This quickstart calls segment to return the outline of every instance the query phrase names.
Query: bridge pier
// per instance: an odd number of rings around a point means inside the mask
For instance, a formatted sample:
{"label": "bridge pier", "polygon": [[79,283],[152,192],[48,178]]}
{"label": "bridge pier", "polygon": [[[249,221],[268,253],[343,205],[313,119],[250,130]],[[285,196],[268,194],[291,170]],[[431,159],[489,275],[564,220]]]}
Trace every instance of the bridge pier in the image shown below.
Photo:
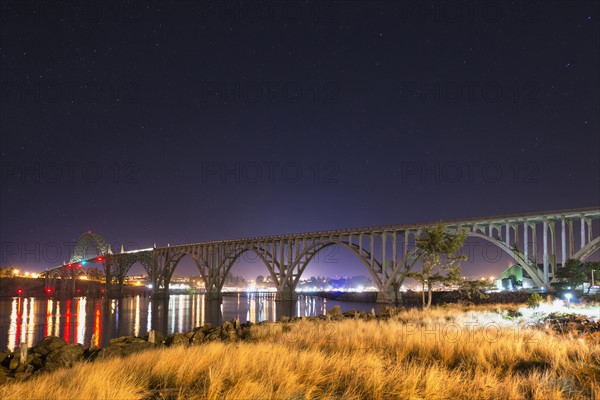
{"label": "bridge pier", "polygon": [[221,290],[216,289],[218,288],[212,287],[214,288],[207,288],[206,293],[206,299],[210,301],[222,301],[223,297]]}
{"label": "bridge pier", "polygon": [[280,288],[278,288],[276,295],[276,301],[296,301],[297,299],[297,294],[294,287],[286,285]]}
{"label": "bridge pier", "polygon": [[380,304],[402,304],[402,295],[398,288],[391,287],[386,290],[378,290],[376,302]]}

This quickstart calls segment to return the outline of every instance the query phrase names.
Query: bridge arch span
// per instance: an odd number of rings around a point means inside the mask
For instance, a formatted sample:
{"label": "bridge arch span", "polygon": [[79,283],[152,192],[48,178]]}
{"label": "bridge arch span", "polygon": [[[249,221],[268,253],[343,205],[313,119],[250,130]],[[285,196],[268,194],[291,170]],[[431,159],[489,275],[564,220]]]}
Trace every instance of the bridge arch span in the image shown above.
{"label": "bridge arch span", "polygon": [[208,263],[204,260],[197,254],[194,251],[185,249],[187,250],[182,250],[171,253],[166,255],[165,265],[170,265],[170,267],[164,271],[161,284],[162,283],[166,289],[170,283],[173,276],[174,272],[179,264],[184,258],[189,257],[194,263],[205,283],[207,282],[208,274]]}
{"label": "bridge arch span", "polygon": [[523,268],[531,277],[534,281],[536,285],[540,287],[544,286],[543,279],[540,277],[538,272],[532,268],[531,264],[525,260],[525,258],[523,254],[506,244],[505,242],[489,236],[479,232],[467,231],[467,237],[473,237],[482,239],[488,242],[493,244],[499,248],[507,254],[523,267]]}
{"label": "bridge arch span", "polygon": [[[273,280],[277,283],[278,279],[275,268],[280,268],[280,263],[276,260],[274,258],[270,252],[264,248],[254,245],[247,245],[233,250],[227,255],[224,277],[228,276],[235,263],[243,254],[248,252],[256,254],[260,258],[267,268]],[[219,289],[222,289],[222,284]],[[223,283],[224,285],[224,278]]]}
{"label": "bridge arch span", "polygon": [[[336,245],[338,245],[350,250],[364,265],[378,287],[382,287],[383,283],[381,279],[370,265],[369,261],[372,254],[363,248],[361,253],[361,248],[357,244],[341,240],[330,240],[325,241],[319,241],[312,244],[303,250],[296,259],[298,267],[297,273],[293,279],[293,288],[296,287],[302,274],[313,259],[324,249]],[[373,263],[381,270],[381,263],[374,259]]]}
{"label": "bridge arch span", "polygon": [[86,259],[86,251],[90,244],[93,244],[97,251],[97,255],[104,256],[111,253],[109,244],[103,237],[96,233],[86,232],[79,237],[73,250],[69,263],[73,263],[81,261]]}
{"label": "bridge arch span", "polygon": [[600,249],[600,236],[587,244],[582,248],[574,254],[572,258],[583,262],[588,259],[591,255]]}

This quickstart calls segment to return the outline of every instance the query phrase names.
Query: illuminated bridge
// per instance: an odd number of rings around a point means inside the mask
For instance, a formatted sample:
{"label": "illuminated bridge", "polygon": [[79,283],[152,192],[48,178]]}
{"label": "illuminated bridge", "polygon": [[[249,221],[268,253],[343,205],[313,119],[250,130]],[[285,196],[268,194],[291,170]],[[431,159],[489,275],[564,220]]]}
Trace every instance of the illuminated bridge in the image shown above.
{"label": "illuminated bridge", "polygon": [[[64,290],[74,289],[75,279],[83,262],[102,262],[108,288],[114,279],[120,293],[126,275],[134,263],[140,263],[148,274],[154,293],[167,292],[175,270],[183,258],[189,257],[197,267],[205,283],[208,298],[219,299],[226,278],[235,262],[246,252],[252,252],[264,263],[276,286],[278,300],[294,300],[295,289],[304,270],[320,251],[331,246],[341,246],[350,250],[365,266],[379,291],[378,301],[394,301],[407,273],[417,261],[416,240],[425,228],[441,223],[451,231],[465,230],[467,236],[485,240],[500,248],[522,266],[538,287],[550,287],[557,268],[569,259],[585,260],[600,247],[600,235],[592,229],[593,223],[600,219],[600,208],[583,208],[545,212],[518,214],[425,223],[382,226],[257,237],[152,247],[147,249],[114,253],[104,239],[96,234],[89,232],[81,236],[68,263],[46,271],[46,281],[59,278]],[[98,256],[86,259],[85,250],[91,243],[96,247]]]}

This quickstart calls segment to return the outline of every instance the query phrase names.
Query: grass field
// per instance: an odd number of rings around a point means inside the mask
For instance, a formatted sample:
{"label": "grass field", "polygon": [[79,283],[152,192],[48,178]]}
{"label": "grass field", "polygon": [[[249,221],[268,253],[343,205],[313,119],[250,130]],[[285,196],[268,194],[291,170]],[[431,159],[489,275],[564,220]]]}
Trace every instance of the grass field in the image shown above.
{"label": "grass field", "polygon": [[422,311],[416,310],[404,311],[389,320],[370,321],[347,319],[340,321],[303,321],[291,324],[266,324],[252,327],[252,340],[232,343],[210,343],[197,346],[152,350],[125,358],[81,364],[73,368],[42,375],[26,382],[0,387],[0,399],[142,399],[146,398],[315,399],[451,399],[521,399],[600,398],[600,344],[559,336],[517,325],[517,321],[504,318],[494,307],[468,309],[449,307]]}

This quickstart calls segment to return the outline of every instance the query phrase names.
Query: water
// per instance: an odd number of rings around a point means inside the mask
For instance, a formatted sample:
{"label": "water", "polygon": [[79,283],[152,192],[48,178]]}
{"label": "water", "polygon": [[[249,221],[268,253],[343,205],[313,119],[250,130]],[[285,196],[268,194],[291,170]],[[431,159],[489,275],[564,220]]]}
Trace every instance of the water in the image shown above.
{"label": "water", "polygon": [[112,338],[127,335],[144,336],[151,328],[167,334],[178,332],[188,332],[207,323],[220,324],[224,321],[239,318],[240,322],[277,321],[282,315],[313,316],[325,314],[326,310],[338,304],[344,312],[353,309],[369,311],[373,308],[378,309],[375,304],[334,301],[314,296],[300,296],[295,303],[275,301],[273,294],[259,294],[252,293],[224,297],[221,303],[207,300],[204,295],[172,295],[164,299],[153,299],[139,296],[128,298],[108,300],[82,297],[64,300],[56,300],[45,298],[0,298],[0,350],[7,349],[12,351],[25,341],[30,347],[45,337],[51,335],[63,337],[68,343],[80,343],[88,347],[94,337],[94,344],[105,347]]}

